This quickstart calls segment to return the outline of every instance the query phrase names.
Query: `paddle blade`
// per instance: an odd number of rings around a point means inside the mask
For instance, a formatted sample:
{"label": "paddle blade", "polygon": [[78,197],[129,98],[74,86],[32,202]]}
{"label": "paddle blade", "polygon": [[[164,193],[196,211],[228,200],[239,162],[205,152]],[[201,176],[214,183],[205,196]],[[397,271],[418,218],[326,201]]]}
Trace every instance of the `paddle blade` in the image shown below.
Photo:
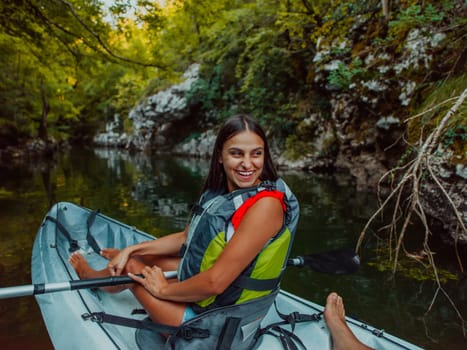
{"label": "paddle blade", "polygon": [[[317,272],[331,274],[350,274],[355,272],[359,269],[360,263],[359,256],[353,250],[345,248],[319,253],[312,254],[305,256],[289,260],[289,265],[296,266],[306,266]],[[293,262],[301,260],[300,264]]]}

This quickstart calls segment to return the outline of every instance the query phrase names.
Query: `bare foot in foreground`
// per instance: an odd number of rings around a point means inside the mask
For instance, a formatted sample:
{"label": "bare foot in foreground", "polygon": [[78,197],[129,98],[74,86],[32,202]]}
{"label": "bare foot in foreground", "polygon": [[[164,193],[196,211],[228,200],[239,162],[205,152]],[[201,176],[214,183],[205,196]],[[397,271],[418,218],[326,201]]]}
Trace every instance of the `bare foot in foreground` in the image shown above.
{"label": "bare foot in foreground", "polygon": [[[107,277],[111,276],[107,269],[99,270],[94,270],[83,256],[83,255],[78,252],[75,252],[70,255],[69,260],[70,263],[77,273],[80,279],[85,279]],[[102,287],[101,289],[107,292],[112,293],[117,293],[127,288],[125,285],[116,285],[118,286]]]}
{"label": "bare foot in foreground", "polygon": [[103,248],[100,252],[101,256],[109,260],[113,259],[120,251],[119,249],[113,248]]}
{"label": "bare foot in foreground", "polygon": [[74,252],[69,256],[69,261],[73,268],[74,268],[78,275],[81,279],[97,277],[98,276],[94,276],[94,274],[95,270],[92,269],[85,258],[84,258],[82,254],[78,252]]}
{"label": "bare foot in foreground", "polygon": [[348,326],[345,319],[345,310],[342,298],[335,293],[332,293],[328,295],[324,312],[326,323],[331,334],[333,345],[332,350],[367,350],[371,349],[359,341]]}

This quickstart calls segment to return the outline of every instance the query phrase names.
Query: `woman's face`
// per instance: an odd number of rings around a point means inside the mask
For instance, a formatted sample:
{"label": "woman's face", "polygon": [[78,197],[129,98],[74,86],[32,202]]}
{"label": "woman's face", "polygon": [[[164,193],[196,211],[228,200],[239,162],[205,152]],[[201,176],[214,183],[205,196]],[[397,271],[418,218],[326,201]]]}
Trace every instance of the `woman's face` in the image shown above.
{"label": "woman's face", "polygon": [[251,131],[247,130],[239,133],[229,139],[224,143],[219,161],[223,166],[227,181],[228,191],[230,192],[236,189],[250,187],[256,185],[260,182],[259,178],[262,172],[264,163],[264,143],[260,136]]}

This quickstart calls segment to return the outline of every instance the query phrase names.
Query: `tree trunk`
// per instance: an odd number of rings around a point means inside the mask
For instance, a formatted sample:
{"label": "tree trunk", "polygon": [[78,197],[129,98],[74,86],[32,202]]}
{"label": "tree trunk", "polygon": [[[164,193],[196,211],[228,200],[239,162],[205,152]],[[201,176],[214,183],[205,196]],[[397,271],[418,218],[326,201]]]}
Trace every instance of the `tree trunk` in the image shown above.
{"label": "tree trunk", "polygon": [[43,80],[41,78],[40,90],[42,102],[42,114],[39,122],[38,131],[38,135],[40,139],[44,141],[48,141],[47,119],[47,116],[49,112],[50,108],[50,106],[48,102],[46,94]]}
{"label": "tree trunk", "polygon": [[384,17],[387,19],[389,18],[389,1],[391,0],[382,0],[382,8]]}

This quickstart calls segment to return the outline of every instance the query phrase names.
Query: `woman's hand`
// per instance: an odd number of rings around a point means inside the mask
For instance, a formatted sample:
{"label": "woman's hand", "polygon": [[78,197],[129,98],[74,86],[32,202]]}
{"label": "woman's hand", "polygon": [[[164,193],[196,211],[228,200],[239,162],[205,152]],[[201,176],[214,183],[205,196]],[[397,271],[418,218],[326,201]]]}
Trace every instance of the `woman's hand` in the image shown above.
{"label": "woman's hand", "polygon": [[121,275],[121,273],[126,265],[130,257],[131,253],[127,248],[125,248],[122,250],[108,263],[107,268],[111,275],[112,276],[117,276]]}
{"label": "woman's hand", "polygon": [[152,295],[159,298],[162,296],[160,292],[162,288],[168,284],[168,282],[164,275],[162,269],[157,266],[150,267],[146,265],[140,273],[144,276],[142,278],[131,273],[127,273],[132,279],[139,283]]}

